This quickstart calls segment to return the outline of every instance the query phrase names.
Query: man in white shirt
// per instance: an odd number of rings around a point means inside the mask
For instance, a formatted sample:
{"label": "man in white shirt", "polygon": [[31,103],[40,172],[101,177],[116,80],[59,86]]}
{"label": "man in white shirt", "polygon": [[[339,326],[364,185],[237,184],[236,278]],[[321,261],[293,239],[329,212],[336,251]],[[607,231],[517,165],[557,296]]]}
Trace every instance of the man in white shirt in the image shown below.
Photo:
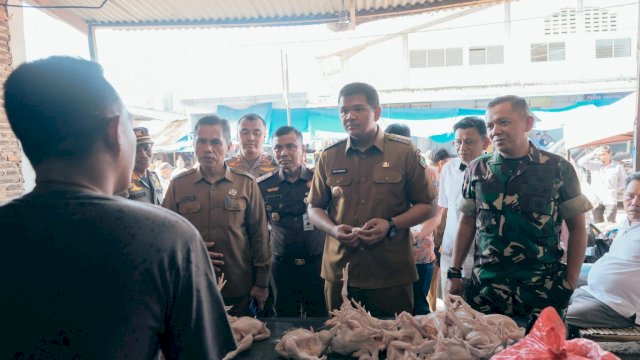
{"label": "man in white shirt", "polygon": [[585,328],[594,327],[617,328],[640,325],[640,284],[638,280],[640,276],[640,172],[636,172],[627,178],[623,201],[626,216],[621,225],[619,232],[608,253],[598,260],[591,269],[588,276],[588,284],[579,288],[574,292],[567,313],[566,320],[570,327]]}
{"label": "man in white shirt", "polygon": [[591,172],[591,187],[597,198],[598,204],[592,211],[593,216],[595,223],[601,223],[605,221],[611,222],[615,222],[617,210],[617,192],[625,188],[625,183],[626,173],[622,164],[612,160],[612,151],[609,146],[603,145],[578,160],[577,164]]}
{"label": "man in white shirt", "polygon": [[[487,129],[484,121],[476,117],[466,117],[452,126],[455,133],[454,145],[458,157],[445,164],[440,175],[440,182],[438,204],[442,209],[442,219],[436,237],[442,236],[440,248],[440,269],[448,269],[451,265],[452,255],[457,231],[460,212],[455,204],[462,195],[463,175],[468,163],[482,155],[490,143],[490,139],[487,136]],[[462,266],[463,278],[470,280],[473,266],[473,252],[470,251]],[[441,271],[441,279],[443,286],[447,283],[446,271]],[[453,210],[448,212],[449,207]]]}

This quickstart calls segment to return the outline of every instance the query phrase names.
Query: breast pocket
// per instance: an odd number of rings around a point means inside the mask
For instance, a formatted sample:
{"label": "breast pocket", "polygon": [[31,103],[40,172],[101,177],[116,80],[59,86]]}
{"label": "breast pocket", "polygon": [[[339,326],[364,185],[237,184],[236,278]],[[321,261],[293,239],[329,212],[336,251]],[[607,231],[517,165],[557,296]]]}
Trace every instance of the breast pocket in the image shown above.
{"label": "breast pocket", "polygon": [[548,238],[555,230],[555,225],[550,226],[548,223],[556,221],[553,217],[554,213],[553,186],[549,185],[537,185],[529,184],[520,192],[518,201],[522,215],[520,230],[528,234],[536,243],[545,244],[548,242]]}
{"label": "breast pocket", "polygon": [[232,227],[242,227],[244,224],[244,218],[247,206],[247,198],[242,197],[230,199],[229,201],[225,201],[225,215],[227,219],[227,224]]}
{"label": "breast pocket", "polygon": [[181,215],[185,215],[199,213],[201,209],[201,205],[199,201],[188,201],[190,202],[186,202],[180,203],[178,205],[178,211]]}
{"label": "breast pocket", "polygon": [[375,197],[377,201],[383,201],[390,198],[397,199],[404,198],[404,188],[401,184],[403,177],[399,171],[391,169],[379,169],[374,171],[373,175],[374,191]]}

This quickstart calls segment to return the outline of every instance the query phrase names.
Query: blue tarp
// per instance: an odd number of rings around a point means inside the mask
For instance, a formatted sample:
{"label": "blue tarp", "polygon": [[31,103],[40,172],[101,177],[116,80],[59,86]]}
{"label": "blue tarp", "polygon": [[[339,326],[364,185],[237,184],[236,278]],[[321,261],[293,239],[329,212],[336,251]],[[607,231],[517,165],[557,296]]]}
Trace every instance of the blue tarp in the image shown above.
{"label": "blue tarp", "polygon": [[[337,107],[328,108],[297,108],[291,109],[291,125],[303,132],[307,132],[314,136],[316,131],[329,132],[344,132]],[[458,119],[465,116],[484,116],[485,109],[446,108],[399,108],[383,106],[382,117],[389,120],[420,121],[451,119]],[[218,106],[216,113],[234,123],[243,115],[249,113],[255,113],[263,117],[267,125],[268,132],[267,143],[279,127],[287,125],[287,110],[272,108],[272,103],[261,103],[242,109],[235,109],[225,106]],[[569,107],[548,109],[544,108],[532,108],[531,111],[561,112],[570,110],[587,105],[603,106],[611,104],[619,100],[619,98],[611,97],[577,102]],[[453,140],[453,133],[447,132],[441,134],[429,136],[431,140],[440,143],[445,143]]]}

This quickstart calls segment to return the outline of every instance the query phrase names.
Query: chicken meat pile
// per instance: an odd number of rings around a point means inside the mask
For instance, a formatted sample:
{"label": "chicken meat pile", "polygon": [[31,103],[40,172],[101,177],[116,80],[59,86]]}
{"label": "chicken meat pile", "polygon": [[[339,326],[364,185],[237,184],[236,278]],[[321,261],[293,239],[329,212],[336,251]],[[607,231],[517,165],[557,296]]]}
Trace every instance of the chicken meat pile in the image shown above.
{"label": "chicken meat pile", "polygon": [[386,358],[391,360],[402,359],[488,359],[495,354],[524,337],[525,329],[519,328],[511,318],[496,314],[486,315],[474,310],[460,297],[451,295],[446,300],[446,310],[432,313],[422,316],[413,316],[405,312],[398,315],[392,320],[383,320],[373,317],[358,303],[347,298],[348,264],[343,271],[342,305],[340,309],[331,312],[332,317],[325,322],[326,329],[318,332],[304,329],[295,329],[286,333],[277,341],[276,350],[283,358],[309,360],[326,359],[326,354],[333,353],[352,356],[361,359],[378,359],[380,353],[386,351]]}
{"label": "chicken meat pile", "polygon": [[[249,349],[254,341],[260,341],[269,338],[271,334],[265,323],[255,318],[245,316],[241,317],[234,317],[227,314],[227,317],[235,340],[238,348],[234,351],[227,353],[223,360],[227,360],[235,358],[240,353]],[[224,274],[217,280],[218,290],[222,290],[227,281],[224,278]],[[227,311],[232,307],[224,307]]]}

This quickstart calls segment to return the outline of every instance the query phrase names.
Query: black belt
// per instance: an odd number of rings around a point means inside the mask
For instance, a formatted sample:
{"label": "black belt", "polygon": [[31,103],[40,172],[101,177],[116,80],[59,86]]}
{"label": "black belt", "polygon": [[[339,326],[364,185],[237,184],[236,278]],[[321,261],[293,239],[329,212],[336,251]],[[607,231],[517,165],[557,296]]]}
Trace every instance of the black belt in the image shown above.
{"label": "black belt", "polygon": [[322,254],[318,254],[316,255],[312,255],[304,257],[283,256],[277,255],[272,255],[277,262],[293,264],[297,266],[301,266],[319,261],[322,257]]}

